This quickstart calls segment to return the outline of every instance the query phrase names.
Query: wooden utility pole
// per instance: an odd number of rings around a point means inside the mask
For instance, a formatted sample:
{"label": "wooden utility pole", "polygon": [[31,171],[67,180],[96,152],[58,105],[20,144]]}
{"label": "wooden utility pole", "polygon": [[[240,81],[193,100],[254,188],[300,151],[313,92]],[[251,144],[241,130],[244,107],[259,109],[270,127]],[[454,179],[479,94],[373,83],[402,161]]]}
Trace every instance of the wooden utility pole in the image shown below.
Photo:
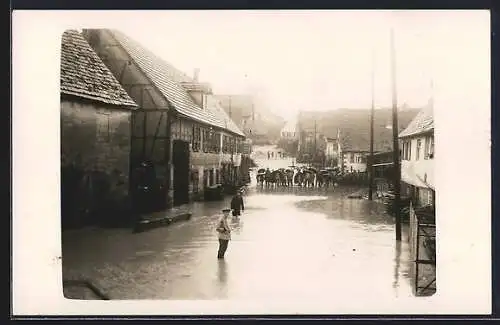
{"label": "wooden utility pole", "polygon": [[315,118],[314,123],[314,146],[313,159],[313,164],[316,160],[317,154],[317,122]]}
{"label": "wooden utility pole", "polygon": [[370,126],[370,141],[369,176],[369,189],[368,196],[369,200],[373,200],[374,175],[373,161],[374,149],[374,105],[375,107],[374,100],[374,55],[372,52],[372,61],[371,84],[371,103]]}
{"label": "wooden utility pole", "polygon": [[395,43],[394,36],[394,31],[391,29],[390,41],[391,45],[391,63],[392,85],[392,119],[393,141],[393,169],[394,173],[393,177],[394,183],[393,185],[394,189],[394,204],[396,239],[397,241],[401,241],[401,213],[400,204],[401,172],[399,155],[398,122],[397,92],[396,71]]}

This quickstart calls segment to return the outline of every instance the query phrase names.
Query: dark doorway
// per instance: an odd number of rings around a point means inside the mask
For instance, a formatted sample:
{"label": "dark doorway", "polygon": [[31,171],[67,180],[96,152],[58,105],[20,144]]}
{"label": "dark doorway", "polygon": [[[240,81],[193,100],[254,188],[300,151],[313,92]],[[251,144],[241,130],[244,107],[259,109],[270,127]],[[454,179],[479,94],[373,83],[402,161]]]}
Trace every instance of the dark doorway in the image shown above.
{"label": "dark doorway", "polygon": [[167,197],[169,168],[168,167],[168,150],[170,134],[168,124],[168,114],[166,110],[150,110],[140,109],[135,111],[132,116],[131,139],[130,188],[130,192],[132,196],[133,209],[136,216],[162,210],[168,207]]}
{"label": "dark doorway", "polygon": [[173,154],[174,176],[174,206],[182,205],[189,202],[189,187],[190,165],[190,161],[189,143],[185,141],[181,140],[173,140]]}

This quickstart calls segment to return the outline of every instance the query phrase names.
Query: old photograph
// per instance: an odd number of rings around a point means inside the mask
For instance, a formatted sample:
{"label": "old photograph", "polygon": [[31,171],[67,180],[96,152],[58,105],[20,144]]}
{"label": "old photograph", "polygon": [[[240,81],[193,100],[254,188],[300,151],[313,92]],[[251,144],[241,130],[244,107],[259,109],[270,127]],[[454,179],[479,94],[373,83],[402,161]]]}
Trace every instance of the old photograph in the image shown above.
{"label": "old photograph", "polygon": [[215,13],[158,13],[143,27],[124,19],[107,24],[74,24],[62,30],[58,40],[59,68],[58,100],[60,171],[59,197],[60,209],[62,295],[69,300],[134,300],[283,301],[290,298],[341,302],[349,297],[364,297],[389,306],[396,298],[419,302],[439,294],[443,277],[438,276],[442,263],[440,218],[450,218],[436,201],[446,197],[444,173],[435,172],[440,159],[446,159],[440,131],[453,121],[435,118],[452,112],[443,95],[459,72],[447,68],[458,52],[449,31],[462,25],[464,19],[445,19],[425,11],[228,11],[214,24]]}

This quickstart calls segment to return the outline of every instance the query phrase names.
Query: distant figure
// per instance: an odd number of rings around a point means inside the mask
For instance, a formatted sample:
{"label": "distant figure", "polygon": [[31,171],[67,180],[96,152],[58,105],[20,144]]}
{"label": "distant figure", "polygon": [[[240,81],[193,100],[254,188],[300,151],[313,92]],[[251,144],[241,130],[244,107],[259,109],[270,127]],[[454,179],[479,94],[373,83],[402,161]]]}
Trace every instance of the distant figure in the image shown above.
{"label": "distant figure", "polygon": [[268,160],[269,160],[271,156],[270,152],[269,151],[267,152]]}
{"label": "distant figure", "polygon": [[223,209],[222,212],[223,212],[223,216],[219,219],[218,225],[216,229],[218,233],[219,245],[218,253],[217,258],[219,259],[223,259],[226,251],[228,247],[228,244],[231,239],[231,230],[228,223],[228,219],[229,213],[232,210],[228,209]]}
{"label": "distant figure", "polygon": [[241,190],[236,193],[236,195],[232,198],[231,203],[232,214],[234,217],[238,217],[241,215],[241,211],[244,211],[244,205]]}

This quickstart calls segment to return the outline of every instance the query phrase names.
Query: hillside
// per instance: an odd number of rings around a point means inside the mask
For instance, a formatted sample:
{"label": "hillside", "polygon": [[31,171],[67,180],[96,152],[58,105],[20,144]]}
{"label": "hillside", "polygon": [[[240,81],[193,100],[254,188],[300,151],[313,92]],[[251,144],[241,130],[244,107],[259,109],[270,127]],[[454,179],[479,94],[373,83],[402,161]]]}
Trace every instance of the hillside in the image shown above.
{"label": "hillside", "polygon": [[252,96],[246,95],[217,95],[216,97],[228,115],[230,115],[232,119],[249,138],[262,140],[265,139],[273,141],[279,139],[280,131],[284,124],[284,120],[282,118],[255,104]]}
{"label": "hillside", "polygon": [[[344,149],[361,150],[369,151],[370,139],[370,109],[339,109],[328,111],[303,111],[299,113],[298,120],[298,129],[302,132],[314,132],[314,126],[316,120],[316,130],[319,135],[323,135],[332,138],[337,138],[337,132],[340,128],[340,137]],[[387,126],[392,126],[392,110],[388,108],[375,109],[374,122],[374,151],[388,151],[392,150],[392,129],[388,129]],[[416,108],[406,108],[398,112],[399,128],[399,133],[408,126],[412,119],[416,116],[420,109]]]}

